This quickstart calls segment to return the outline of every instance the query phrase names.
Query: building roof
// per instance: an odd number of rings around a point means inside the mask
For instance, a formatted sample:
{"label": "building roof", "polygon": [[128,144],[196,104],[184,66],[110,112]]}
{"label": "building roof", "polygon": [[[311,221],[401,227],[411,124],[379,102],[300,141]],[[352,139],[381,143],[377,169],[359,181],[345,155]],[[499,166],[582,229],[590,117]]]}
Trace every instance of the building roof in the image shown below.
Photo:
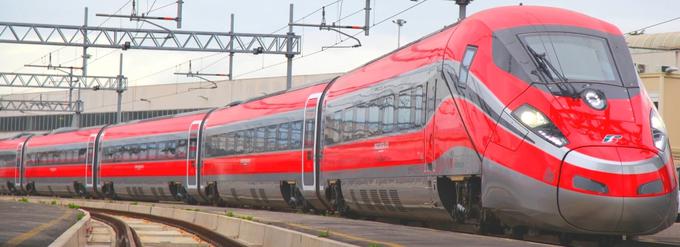
{"label": "building roof", "polygon": [[680,50],[680,32],[671,32],[667,33],[642,34],[638,35],[626,35],[626,41],[630,48],[646,49],[663,50]]}

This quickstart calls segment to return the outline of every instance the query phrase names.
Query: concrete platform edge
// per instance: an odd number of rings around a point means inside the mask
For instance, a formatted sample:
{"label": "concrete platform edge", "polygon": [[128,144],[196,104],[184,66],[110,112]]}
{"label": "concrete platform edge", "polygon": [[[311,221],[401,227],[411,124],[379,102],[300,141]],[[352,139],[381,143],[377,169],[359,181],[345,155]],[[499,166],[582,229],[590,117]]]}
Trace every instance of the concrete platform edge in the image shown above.
{"label": "concrete platform edge", "polygon": [[79,209],[80,212],[84,213],[84,216],[77,222],[68,229],[50,244],[49,247],[64,247],[62,246],[75,247],[86,246],[87,242],[87,229],[91,220],[90,215],[87,211],[81,210]]}

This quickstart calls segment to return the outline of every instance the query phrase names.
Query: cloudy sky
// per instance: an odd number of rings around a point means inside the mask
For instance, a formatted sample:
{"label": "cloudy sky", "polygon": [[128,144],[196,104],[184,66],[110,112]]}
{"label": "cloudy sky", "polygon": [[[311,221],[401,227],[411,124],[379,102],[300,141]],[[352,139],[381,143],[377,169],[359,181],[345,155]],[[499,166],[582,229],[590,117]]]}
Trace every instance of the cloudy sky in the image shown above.
{"label": "cloudy sky", "polygon": [[[452,1],[438,0],[373,0],[372,24],[378,24],[372,28],[370,36],[359,35],[363,47],[348,49],[332,49],[318,52],[323,47],[337,42],[340,38],[336,33],[310,28],[296,28],[295,32],[303,36],[303,54],[294,62],[294,74],[311,74],[347,71],[396,48],[397,44],[397,27],[391,20],[399,18],[407,20],[402,30],[402,44],[412,41],[455,21],[459,10]],[[227,32],[229,27],[228,16],[231,12],[236,15],[236,31],[255,33],[285,33],[281,28],[287,24],[289,1],[273,0],[185,0],[183,12],[183,30]],[[523,4],[561,7],[584,13],[613,23],[626,32],[680,16],[680,1],[674,0],[637,1],[631,0],[476,0],[469,7],[469,13],[500,6]],[[71,25],[82,25],[84,8],[89,6],[89,24],[96,26],[154,28],[124,19],[110,19],[95,16],[96,13],[109,13],[130,14],[132,9],[130,0],[63,0],[59,1],[37,0],[0,0],[0,22],[49,23]],[[194,71],[199,70],[205,73],[227,73],[227,55],[216,53],[129,50],[125,51],[124,73],[130,80],[131,85],[141,85],[183,82],[189,82],[196,79],[172,75],[174,72],[188,72],[188,60],[192,61]],[[49,73],[42,69],[25,68],[24,64],[48,64],[48,54],[52,53],[52,64],[81,66],[81,48],[8,44],[0,44],[0,72]],[[350,25],[363,25],[363,12],[350,15],[363,8],[364,0],[324,1],[298,0],[291,2],[295,4],[295,19],[300,18],[326,5],[326,18],[328,23],[349,15],[340,23]],[[235,59],[234,68],[235,78],[246,78],[285,75],[285,58],[281,55],[262,55],[238,54]],[[90,75],[117,75],[119,50],[105,49],[90,49]],[[174,16],[176,10],[172,0],[137,0],[141,12],[156,16]],[[647,33],[680,31],[680,19],[648,30]],[[300,21],[306,23],[321,23],[320,11]],[[30,89],[18,89],[0,88],[0,95],[25,92]],[[176,23],[159,21],[158,24],[174,29]],[[394,17],[389,17],[411,7],[408,11]],[[352,40],[342,43],[350,45]]]}

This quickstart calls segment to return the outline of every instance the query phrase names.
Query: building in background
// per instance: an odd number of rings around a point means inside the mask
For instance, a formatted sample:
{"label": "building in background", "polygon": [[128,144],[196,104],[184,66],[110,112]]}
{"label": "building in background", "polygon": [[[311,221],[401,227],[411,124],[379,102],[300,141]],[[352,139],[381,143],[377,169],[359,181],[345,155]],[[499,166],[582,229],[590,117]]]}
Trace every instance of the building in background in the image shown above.
{"label": "building in background", "polygon": [[[123,93],[122,107],[123,111],[122,120],[126,121],[149,118],[223,106],[235,101],[240,101],[262,96],[285,89],[286,76],[278,77],[259,78],[228,81],[217,81],[217,88],[211,89],[212,84],[208,82],[180,83],[170,84],[139,86],[130,85],[127,91]],[[0,138],[8,137],[23,133],[35,133],[46,132],[54,129],[72,126],[72,113],[28,112],[4,111],[0,110]],[[84,103],[84,111],[80,120],[80,126],[85,127],[115,123],[117,94],[112,91],[103,91],[83,90],[81,95]],[[2,96],[4,100],[33,100],[37,99],[59,101],[68,100],[68,89],[48,92],[15,94]],[[293,87],[298,87],[303,85],[333,78],[340,74],[317,74],[293,76]],[[26,89],[14,89],[20,91]]]}
{"label": "building in background", "polygon": [[680,108],[675,108],[680,106],[680,73],[677,68],[680,68],[680,32],[674,32],[670,33],[658,33],[652,34],[630,35],[626,39],[641,79],[651,98],[665,122],[675,159],[680,159]]}

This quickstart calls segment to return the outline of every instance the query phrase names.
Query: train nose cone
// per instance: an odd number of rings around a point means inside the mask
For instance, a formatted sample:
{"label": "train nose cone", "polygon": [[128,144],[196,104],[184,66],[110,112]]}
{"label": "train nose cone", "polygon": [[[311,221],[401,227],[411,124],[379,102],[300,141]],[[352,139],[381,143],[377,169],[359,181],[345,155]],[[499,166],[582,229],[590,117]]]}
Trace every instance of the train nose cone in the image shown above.
{"label": "train nose cone", "polygon": [[567,154],[561,166],[558,194],[558,204],[560,213],[566,222],[579,229],[592,232],[639,235],[654,233],[664,229],[674,222],[676,217],[678,204],[676,183],[671,161],[646,150],[630,148],[610,147],[588,147],[575,150]]}

